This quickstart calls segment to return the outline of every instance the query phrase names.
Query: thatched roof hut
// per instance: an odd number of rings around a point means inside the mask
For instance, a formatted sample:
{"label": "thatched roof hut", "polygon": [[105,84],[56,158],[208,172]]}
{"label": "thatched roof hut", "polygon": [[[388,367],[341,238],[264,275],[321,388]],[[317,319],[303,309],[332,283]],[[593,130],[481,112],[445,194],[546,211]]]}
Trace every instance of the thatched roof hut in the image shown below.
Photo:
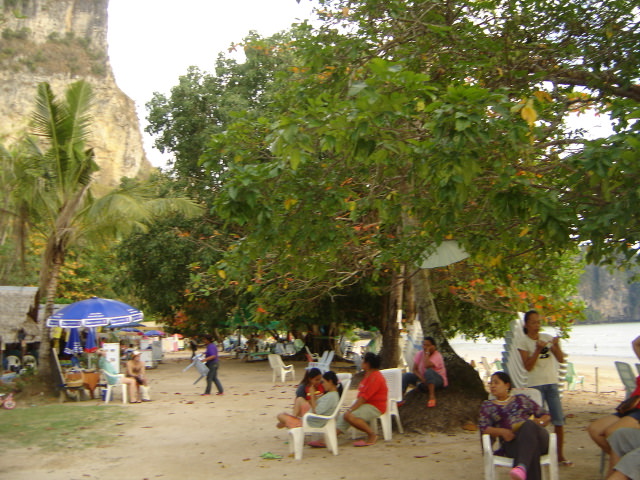
{"label": "thatched roof hut", "polygon": [[0,337],[3,344],[16,343],[20,343],[19,333],[24,332],[25,336],[24,340],[29,343],[40,341],[40,337],[38,324],[34,321],[33,317],[36,310],[36,296],[38,289],[37,287],[0,286]]}

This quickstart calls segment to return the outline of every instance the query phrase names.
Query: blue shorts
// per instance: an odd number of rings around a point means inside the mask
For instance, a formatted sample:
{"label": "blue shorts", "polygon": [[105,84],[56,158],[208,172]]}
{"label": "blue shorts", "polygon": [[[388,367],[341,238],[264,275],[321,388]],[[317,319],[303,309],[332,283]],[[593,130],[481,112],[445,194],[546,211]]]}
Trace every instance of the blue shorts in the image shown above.
{"label": "blue shorts", "polygon": [[543,404],[546,403],[551,416],[553,426],[560,426],[564,425],[564,417],[559,393],[558,384],[546,384],[544,385],[532,386],[541,392],[543,400]]}
{"label": "blue shorts", "polygon": [[640,422],[640,409],[635,409],[623,415],[617,412],[613,415],[623,418],[621,417],[631,417],[635,419],[639,422]]}

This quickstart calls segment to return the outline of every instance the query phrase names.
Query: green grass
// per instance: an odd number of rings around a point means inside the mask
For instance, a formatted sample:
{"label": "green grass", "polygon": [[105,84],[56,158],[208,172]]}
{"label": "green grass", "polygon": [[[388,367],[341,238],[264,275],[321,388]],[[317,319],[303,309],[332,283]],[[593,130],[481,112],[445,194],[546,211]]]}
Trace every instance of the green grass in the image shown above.
{"label": "green grass", "polygon": [[85,406],[69,404],[63,404],[39,406],[9,410],[0,409],[0,437],[4,439],[3,449],[30,447],[46,448],[48,450],[63,450],[67,448],[76,449],[108,444],[116,441],[123,430],[123,426],[129,424],[134,415],[117,406]]}

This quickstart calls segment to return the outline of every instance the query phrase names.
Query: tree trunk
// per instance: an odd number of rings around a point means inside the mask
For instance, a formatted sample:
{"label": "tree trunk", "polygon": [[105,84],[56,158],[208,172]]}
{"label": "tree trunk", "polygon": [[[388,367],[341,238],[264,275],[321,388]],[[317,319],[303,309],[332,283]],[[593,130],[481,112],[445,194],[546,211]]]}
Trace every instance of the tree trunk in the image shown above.
{"label": "tree trunk", "polygon": [[381,349],[382,364],[381,368],[394,368],[399,365],[400,355],[399,340],[398,315],[402,308],[402,302],[404,283],[404,267],[398,271],[394,271],[392,278],[391,290],[388,297],[383,314],[382,333],[382,351]]}
{"label": "tree trunk", "polygon": [[449,390],[459,390],[463,392],[476,394],[486,397],[486,392],[482,381],[477,371],[461,358],[451,347],[442,329],[431,291],[430,274],[428,269],[421,269],[412,276],[413,289],[415,296],[417,313],[420,319],[424,336],[430,336],[434,338],[437,346],[445,361],[449,383]]}
{"label": "tree trunk", "polygon": [[38,373],[43,382],[50,386],[55,379],[51,364],[51,343],[50,330],[46,325],[46,320],[53,314],[54,304],[56,296],[60,270],[64,262],[64,251],[53,236],[49,241],[44,254],[43,265],[40,277],[40,285],[38,295],[44,292],[45,298],[45,308],[43,317],[40,321],[40,334],[41,340],[39,348],[38,369]]}

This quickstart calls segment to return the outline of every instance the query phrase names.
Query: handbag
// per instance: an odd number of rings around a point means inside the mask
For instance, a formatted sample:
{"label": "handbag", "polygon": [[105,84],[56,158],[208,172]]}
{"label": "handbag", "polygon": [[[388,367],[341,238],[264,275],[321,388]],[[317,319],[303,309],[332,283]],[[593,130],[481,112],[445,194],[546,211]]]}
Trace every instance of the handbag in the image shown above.
{"label": "handbag", "polygon": [[623,401],[616,407],[616,411],[622,416],[627,414],[633,410],[637,409],[639,405],[640,401],[640,395],[636,395],[630,397]]}

